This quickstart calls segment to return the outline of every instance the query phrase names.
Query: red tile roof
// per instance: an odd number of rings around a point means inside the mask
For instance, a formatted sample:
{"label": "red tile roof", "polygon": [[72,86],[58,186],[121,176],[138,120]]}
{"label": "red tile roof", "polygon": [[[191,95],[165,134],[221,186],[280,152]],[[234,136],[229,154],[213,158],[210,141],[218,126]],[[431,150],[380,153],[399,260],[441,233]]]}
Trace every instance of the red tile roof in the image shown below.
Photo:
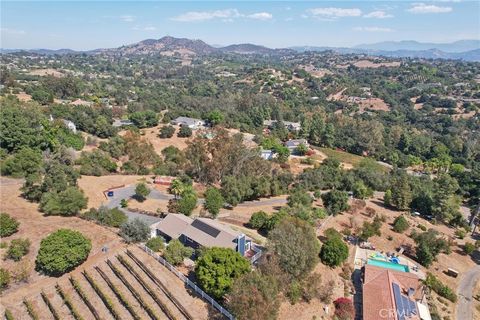
{"label": "red tile roof", "polygon": [[[392,283],[398,284],[402,290],[406,291],[412,287],[415,291],[414,298],[421,299],[421,284],[417,276],[410,273],[395,271],[380,267],[370,265],[366,265],[365,268],[363,290],[363,320],[397,320],[395,302],[392,287]],[[408,317],[408,320],[420,320],[418,316]]]}

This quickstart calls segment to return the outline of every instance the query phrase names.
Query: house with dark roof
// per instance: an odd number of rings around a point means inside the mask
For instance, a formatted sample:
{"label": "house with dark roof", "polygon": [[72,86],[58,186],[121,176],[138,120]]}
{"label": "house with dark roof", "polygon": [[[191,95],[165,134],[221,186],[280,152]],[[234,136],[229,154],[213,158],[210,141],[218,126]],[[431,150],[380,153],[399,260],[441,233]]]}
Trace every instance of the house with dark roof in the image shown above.
{"label": "house with dark roof", "polygon": [[230,248],[238,252],[243,256],[251,260],[252,263],[256,261],[261,254],[261,250],[253,243],[252,239],[246,236],[242,233],[234,230],[228,226],[217,221],[207,218],[197,218],[193,219],[182,214],[169,214],[164,218],[151,226],[151,237],[163,237],[167,243],[173,239],[179,239],[185,245],[197,249],[204,247],[217,247]]}
{"label": "house with dark roof", "polygon": [[415,274],[367,264],[364,268],[363,279],[363,290],[362,294],[363,298],[363,320],[431,320],[429,311],[422,282],[419,279]]}

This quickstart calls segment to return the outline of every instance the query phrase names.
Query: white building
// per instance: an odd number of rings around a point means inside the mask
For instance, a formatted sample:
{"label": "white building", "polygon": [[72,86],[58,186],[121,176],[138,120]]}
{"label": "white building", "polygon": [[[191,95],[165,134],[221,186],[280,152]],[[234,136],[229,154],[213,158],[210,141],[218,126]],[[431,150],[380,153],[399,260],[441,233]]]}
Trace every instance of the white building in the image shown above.
{"label": "white building", "polygon": [[198,119],[186,117],[179,117],[171,121],[172,124],[182,126],[186,126],[190,128],[191,129],[197,129],[205,125],[205,121]]}

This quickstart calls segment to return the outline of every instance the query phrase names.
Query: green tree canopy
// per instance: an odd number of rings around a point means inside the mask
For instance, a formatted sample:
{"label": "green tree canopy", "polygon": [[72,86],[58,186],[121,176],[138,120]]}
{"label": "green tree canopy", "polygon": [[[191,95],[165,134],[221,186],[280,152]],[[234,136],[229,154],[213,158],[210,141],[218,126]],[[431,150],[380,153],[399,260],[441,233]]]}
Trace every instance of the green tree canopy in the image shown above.
{"label": "green tree canopy", "polygon": [[256,229],[262,229],[269,218],[267,213],[263,211],[260,211],[253,213],[251,217],[250,216],[249,224],[248,222],[249,227]]}
{"label": "green tree canopy", "polygon": [[88,199],[84,195],[83,191],[77,187],[67,187],[64,191],[56,192],[49,192],[43,194],[40,202],[40,210],[47,215],[55,215],[70,216],[78,214],[81,210],[87,208]]}
{"label": "green tree canopy", "polygon": [[119,234],[124,238],[127,243],[133,243],[147,241],[150,236],[150,228],[148,224],[142,220],[138,218],[134,218],[134,219],[127,222],[121,225]]}
{"label": "green tree canopy", "polygon": [[295,188],[292,193],[288,196],[287,201],[288,206],[293,207],[297,205],[306,206],[306,207],[310,207],[313,201],[313,199],[307,191],[301,188]]}
{"label": "green tree canopy", "polygon": [[347,244],[339,237],[335,236],[337,237],[332,237],[328,238],[321,248],[320,255],[321,261],[325,264],[331,267],[336,267],[342,264],[348,257],[349,252]]}
{"label": "green tree canopy", "polygon": [[119,208],[114,208],[110,209],[106,206],[102,206],[97,209],[93,208],[83,213],[82,213],[81,217],[88,220],[92,220],[100,224],[118,228],[119,227],[126,222],[127,222],[128,218],[125,213],[118,209]]}
{"label": "green tree canopy", "polygon": [[164,249],[165,248],[165,244],[163,238],[159,237],[153,237],[148,240],[145,245],[150,249],[155,252],[157,252]]}
{"label": "green tree canopy", "polygon": [[226,299],[228,307],[238,320],[274,320],[277,318],[280,305],[278,280],[271,275],[264,275],[259,272],[250,272],[235,280],[231,290]]}
{"label": "green tree canopy", "polygon": [[393,229],[395,232],[402,233],[408,229],[409,225],[409,224],[404,215],[401,215],[396,218],[395,219],[393,223]]}
{"label": "green tree canopy", "polygon": [[216,217],[220,211],[224,204],[224,200],[222,195],[220,191],[216,188],[212,187],[209,187],[205,193],[205,205],[204,203],[205,208],[212,216]]}
{"label": "green tree canopy", "polygon": [[17,232],[20,224],[17,220],[6,213],[0,213],[0,237],[7,237]]}
{"label": "green tree canopy", "polygon": [[281,220],[274,229],[269,232],[268,239],[268,246],[269,250],[278,256],[280,265],[283,270],[295,278],[301,278],[306,276],[314,268],[318,261],[318,256],[320,249],[320,245],[313,228],[309,223],[294,217],[289,217]]}
{"label": "green tree canopy", "polygon": [[416,244],[416,260],[424,266],[429,267],[441,252],[447,253],[450,249],[449,244],[444,238],[440,236],[439,232],[433,229],[429,229],[428,231],[418,234],[415,234],[412,236]]}
{"label": "green tree canopy", "polygon": [[16,261],[20,261],[21,258],[27,254],[28,254],[30,248],[30,244],[31,244],[29,239],[25,239],[19,238],[20,239],[15,239],[11,241],[8,249],[6,254],[6,258]]}
{"label": "green tree canopy", "polygon": [[137,184],[135,190],[135,197],[140,201],[144,201],[151,191],[150,190],[146,184],[147,183],[141,182]]}
{"label": "green tree canopy", "polygon": [[59,276],[72,270],[86,260],[91,249],[91,241],[82,235],[80,232],[67,229],[60,229],[55,232],[42,239],[36,260],[36,269],[50,276]]}
{"label": "green tree canopy", "polygon": [[167,138],[171,138],[175,132],[175,128],[173,126],[169,125],[167,126],[163,126],[160,130],[159,137],[164,139]]}
{"label": "green tree canopy", "polygon": [[38,173],[42,169],[43,161],[41,153],[37,150],[28,148],[23,148],[13,155],[1,163],[1,173],[4,175],[10,175],[16,178],[24,177],[29,175]]}
{"label": "green tree canopy", "polygon": [[164,252],[163,256],[170,264],[175,265],[180,265],[183,261],[185,258],[189,258],[193,253],[194,251],[192,248],[184,246],[178,239],[174,239],[169,242],[167,247]]}
{"label": "green tree canopy", "polygon": [[348,195],[345,191],[333,190],[326,193],[321,196],[323,203],[328,213],[332,215],[335,215],[348,209],[349,208],[348,201]]}
{"label": "green tree canopy", "polygon": [[212,247],[204,250],[202,252],[196,263],[195,273],[199,283],[206,293],[211,295],[217,299],[222,299],[225,294],[229,292],[235,280],[244,274],[250,272],[251,267],[249,262],[237,252],[229,248]]}

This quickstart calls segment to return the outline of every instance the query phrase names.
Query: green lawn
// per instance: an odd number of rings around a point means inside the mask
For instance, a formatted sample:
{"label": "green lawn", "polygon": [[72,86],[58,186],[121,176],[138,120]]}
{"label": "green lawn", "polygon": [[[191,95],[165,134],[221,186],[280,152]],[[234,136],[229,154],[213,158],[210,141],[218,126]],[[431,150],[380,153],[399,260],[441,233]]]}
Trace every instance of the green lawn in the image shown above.
{"label": "green lawn", "polygon": [[[348,163],[352,165],[353,167],[357,167],[360,163],[366,157],[364,157],[343,151],[339,151],[334,149],[318,147],[314,147],[324,153],[327,157],[331,158],[336,159],[341,162]],[[388,171],[388,169],[382,165],[378,164],[378,169],[384,171]]]}

